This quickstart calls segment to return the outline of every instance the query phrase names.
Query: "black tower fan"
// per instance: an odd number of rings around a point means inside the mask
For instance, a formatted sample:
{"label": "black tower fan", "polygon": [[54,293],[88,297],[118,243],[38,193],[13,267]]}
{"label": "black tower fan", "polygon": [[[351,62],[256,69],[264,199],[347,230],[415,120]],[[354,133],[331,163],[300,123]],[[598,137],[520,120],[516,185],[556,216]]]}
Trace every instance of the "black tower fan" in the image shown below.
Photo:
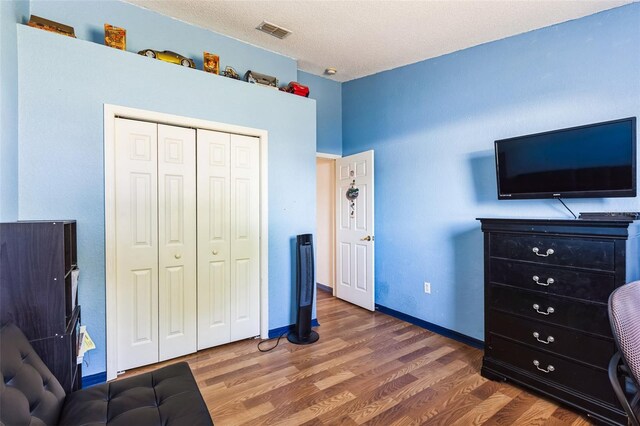
{"label": "black tower fan", "polygon": [[314,281],[314,262],[312,238],[312,234],[303,234],[297,236],[296,247],[296,267],[297,303],[297,313],[295,330],[288,334],[287,338],[289,342],[296,344],[310,344],[316,342],[319,338],[318,333],[311,330],[312,312]]}

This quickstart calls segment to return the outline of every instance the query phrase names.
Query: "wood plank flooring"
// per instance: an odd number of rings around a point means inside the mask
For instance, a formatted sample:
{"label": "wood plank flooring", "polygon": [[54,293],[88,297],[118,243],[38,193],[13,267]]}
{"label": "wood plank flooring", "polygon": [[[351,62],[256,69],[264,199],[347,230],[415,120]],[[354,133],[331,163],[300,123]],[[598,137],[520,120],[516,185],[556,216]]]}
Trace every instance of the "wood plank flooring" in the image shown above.
{"label": "wood plank flooring", "polygon": [[[203,351],[171,361],[127,372],[123,377],[154,369],[173,362],[185,361],[189,363],[216,425],[385,425],[530,425],[579,426],[591,424],[587,418],[508,384],[489,381],[480,376],[481,351],[378,312],[372,313],[332,297],[327,293],[319,291],[317,305],[320,341],[310,346],[295,346],[282,339],[279,346],[271,352],[262,353],[257,350],[257,340],[246,340]],[[276,340],[263,344],[269,348]]]}

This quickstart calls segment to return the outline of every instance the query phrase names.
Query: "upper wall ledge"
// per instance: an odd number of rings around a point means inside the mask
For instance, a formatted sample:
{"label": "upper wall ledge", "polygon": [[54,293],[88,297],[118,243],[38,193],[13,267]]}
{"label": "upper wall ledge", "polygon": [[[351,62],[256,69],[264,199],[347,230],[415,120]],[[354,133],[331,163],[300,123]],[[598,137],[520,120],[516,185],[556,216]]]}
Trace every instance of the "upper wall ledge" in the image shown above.
{"label": "upper wall ledge", "polygon": [[215,78],[221,79],[232,84],[240,84],[253,86],[255,90],[266,90],[283,95],[282,96],[293,97],[308,101],[312,101],[315,103],[314,99],[302,97],[273,88],[250,83],[243,80],[238,80],[210,73],[207,73],[200,69],[187,67],[180,65],[170,63],[155,59],[148,58],[131,51],[115,49],[105,45],[82,39],[67,36],[32,27],[25,24],[17,23],[18,28],[18,32],[23,31],[31,32],[43,38],[54,37],[57,42],[73,44],[78,43],[85,48],[101,50],[110,52],[115,55],[132,55],[141,59],[155,62],[154,66],[163,67],[167,66],[182,69],[183,72],[197,72]]}

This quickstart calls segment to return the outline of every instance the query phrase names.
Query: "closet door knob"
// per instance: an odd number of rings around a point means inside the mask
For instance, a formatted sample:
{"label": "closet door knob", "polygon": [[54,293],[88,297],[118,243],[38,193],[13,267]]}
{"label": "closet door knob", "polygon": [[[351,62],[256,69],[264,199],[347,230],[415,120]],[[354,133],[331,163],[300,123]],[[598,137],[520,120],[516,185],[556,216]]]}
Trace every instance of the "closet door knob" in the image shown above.
{"label": "closet door knob", "polygon": [[219,252],[217,250],[213,250],[212,253],[214,255],[218,255]]}
{"label": "closet door knob", "polygon": [[177,259],[180,259],[182,257],[181,254],[175,254],[175,256],[173,256]]}

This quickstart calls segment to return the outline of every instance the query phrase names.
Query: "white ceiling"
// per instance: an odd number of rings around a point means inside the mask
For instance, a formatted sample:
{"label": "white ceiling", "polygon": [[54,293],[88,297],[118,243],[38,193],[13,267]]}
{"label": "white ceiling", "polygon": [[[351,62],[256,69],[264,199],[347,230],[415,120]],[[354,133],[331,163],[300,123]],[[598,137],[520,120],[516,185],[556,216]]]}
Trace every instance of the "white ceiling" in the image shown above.
{"label": "white ceiling", "polygon": [[[380,0],[358,1],[328,1],[308,0],[304,1],[152,0],[126,0],[132,3],[184,21],[296,59],[300,70],[319,75],[328,67],[336,67],[338,72],[332,79],[339,81],[346,81],[547,26],[563,22],[629,3],[635,0],[516,0],[396,1]],[[280,40],[255,29],[264,19],[292,31],[287,38]]]}

